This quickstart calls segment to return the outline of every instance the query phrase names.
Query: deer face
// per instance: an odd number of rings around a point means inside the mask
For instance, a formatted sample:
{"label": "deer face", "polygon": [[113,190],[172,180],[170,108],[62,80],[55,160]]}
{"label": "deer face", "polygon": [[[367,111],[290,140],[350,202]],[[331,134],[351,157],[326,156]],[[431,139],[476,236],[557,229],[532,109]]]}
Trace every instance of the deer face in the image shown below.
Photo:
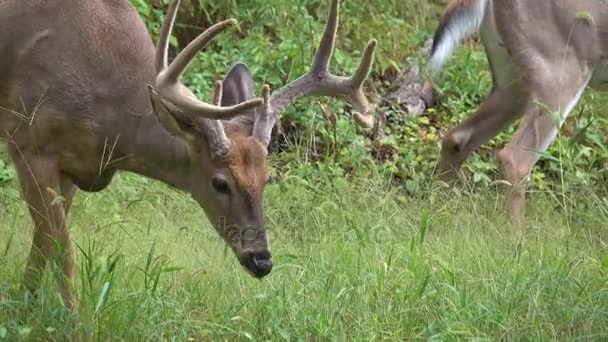
{"label": "deer face", "polygon": [[[191,159],[187,190],[204,210],[208,218],[216,230],[234,252],[242,265],[255,277],[260,278],[269,274],[272,268],[272,262],[265,231],[262,201],[264,188],[268,179],[266,163],[267,147],[251,134],[256,114],[255,107],[242,109],[231,121],[210,120],[185,111],[171,102],[167,101],[151,89],[151,98],[154,110],[160,121],[169,132],[188,143]],[[223,82],[216,83],[214,103],[225,108],[253,101],[253,82],[246,66],[239,64],[232,69]]]}
{"label": "deer face", "polygon": [[254,276],[258,278],[264,277],[271,271],[272,263],[265,230],[263,210],[263,192],[268,178],[266,164],[266,148],[253,137],[237,137],[231,139],[231,145],[228,155],[223,159],[211,162],[212,167],[206,167],[200,181],[202,182],[200,189],[192,194],[204,209],[213,226],[234,252],[243,266]]}

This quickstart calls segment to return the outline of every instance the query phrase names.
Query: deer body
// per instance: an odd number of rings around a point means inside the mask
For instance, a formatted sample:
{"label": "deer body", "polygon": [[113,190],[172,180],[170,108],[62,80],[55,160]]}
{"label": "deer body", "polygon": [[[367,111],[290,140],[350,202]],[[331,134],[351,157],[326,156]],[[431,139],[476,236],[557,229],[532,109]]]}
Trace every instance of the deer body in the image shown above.
{"label": "deer body", "polygon": [[[116,169],[129,167],[128,163],[119,164],[110,162],[131,155],[137,156],[149,149],[158,154],[157,162],[169,161],[163,154],[170,154],[182,144],[158,125],[147,94],[146,85],[153,83],[156,73],[154,65],[154,47],[145,27],[129,4],[121,1],[102,1],[91,4],[78,1],[10,1],[2,3],[2,13],[13,14],[10,18],[2,18],[3,27],[0,31],[0,42],[9,53],[0,60],[1,79],[0,106],[25,115],[19,118],[14,112],[0,109],[0,126],[4,139],[10,143],[10,149],[23,154],[33,153],[53,159],[60,171],[83,190],[97,191],[103,189],[110,181]],[[148,144],[142,143],[140,132],[144,132],[162,148],[147,149]],[[92,29],[83,30],[86,25]]]}
{"label": "deer body", "polygon": [[[64,272],[59,281],[65,303],[70,309],[76,306],[72,291],[74,272],[73,252],[65,221],[76,187],[89,191],[99,191],[107,186],[118,169],[134,171],[186,189],[184,182],[188,179],[186,144],[163,129],[153,112],[146,86],[153,83],[156,73],[154,62],[154,47],[145,27],[128,1],[31,1],[26,2],[9,0],[0,4],[0,45],[4,55],[0,60],[0,128],[2,140],[8,144],[8,151],[15,164],[25,199],[28,203],[35,224],[33,244],[24,278],[26,286],[33,291],[38,287],[42,271],[48,258],[58,258]],[[65,203],[50,205],[55,195],[48,192],[48,187],[65,198]],[[61,243],[64,250],[60,253],[54,249],[54,242]]]}
{"label": "deer body", "polygon": [[[263,98],[255,98],[252,79],[246,66],[237,63],[222,82],[215,82],[213,103],[200,101],[178,80],[187,65],[210,40],[236,21],[229,19],[212,26],[191,42],[168,64],[168,43],[180,0],[171,1],[156,49],[143,22],[128,0],[31,0],[3,0],[0,4],[0,139],[5,142],[16,169],[24,197],[34,222],[33,241],[24,276],[24,285],[33,293],[39,288],[41,274],[49,260],[57,262],[62,271],[58,281],[64,302],[69,309],[75,309],[74,282],[74,256],[66,221],[75,190],[100,191],[107,186],[117,171],[129,171],[162,181],[188,193],[200,204],[210,222],[232,250],[246,270],[259,279],[270,272],[272,263],[265,231],[262,203],[264,186],[267,180],[266,159],[270,133],[282,109],[301,96],[345,96],[362,114],[355,114],[359,121],[369,122],[367,101],[360,88],[371,70],[375,41],[369,44],[358,70],[351,79],[339,78],[327,72],[334,45],[338,19],[338,0],[332,0],[326,29],[312,69],[320,72],[314,81],[292,83],[270,95],[269,86],[263,86]],[[301,78],[310,81],[309,74]]]}
{"label": "deer body", "polygon": [[444,180],[454,179],[456,173],[470,152],[474,150],[521,117],[519,127],[512,139],[498,154],[503,176],[508,184],[506,203],[510,216],[519,227],[523,228],[526,182],[532,168],[539,158],[538,151],[544,152],[557,135],[559,128],[580,99],[585,89],[589,86],[606,91],[608,79],[608,3],[602,0],[553,0],[549,1],[523,0],[498,1],[490,0],[458,0],[450,3],[436,32],[430,64],[433,69],[438,70],[455,46],[465,35],[478,30],[487,55],[492,73],[493,85],[491,92],[474,115],[447,133],[444,139],[438,169],[439,174]]}

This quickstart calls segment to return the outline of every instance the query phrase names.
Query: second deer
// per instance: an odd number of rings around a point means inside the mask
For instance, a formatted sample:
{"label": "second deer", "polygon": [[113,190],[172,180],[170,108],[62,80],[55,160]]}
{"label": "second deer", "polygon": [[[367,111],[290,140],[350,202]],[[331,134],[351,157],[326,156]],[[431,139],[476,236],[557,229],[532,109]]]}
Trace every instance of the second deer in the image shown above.
{"label": "second deer", "polygon": [[498,154],[504,179],[508,184],[506,203],[508,213],[518,227],[524,229],[525,195],[527,180],[533,166],[557,136],[559,128],[576,105],[588,86],[602,90],[608,90],[608,2],[601,0],[510,0],[455,0],[448,6],[435,35],[430,65],[435,70],[439,69],[462,38],[468,34],[479,31],[488,59],[492,73],[493,85],[491,92],[474,115],[445,135],[437,173],[445,180],[452,180],[468,155],[482,144],[495,136],[520,117],[519,127],[511,140]]}

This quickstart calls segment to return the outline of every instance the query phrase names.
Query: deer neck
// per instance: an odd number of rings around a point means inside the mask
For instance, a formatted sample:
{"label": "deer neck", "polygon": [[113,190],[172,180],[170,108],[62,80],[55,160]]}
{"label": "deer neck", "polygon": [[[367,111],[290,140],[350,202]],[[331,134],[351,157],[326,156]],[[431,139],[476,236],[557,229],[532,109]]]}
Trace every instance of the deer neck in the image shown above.
{"label": "deer neck", "polygon": [[121,159],[117,162],[119,170],[129,171],[150,178],[155,179],[182,190],[188,189],[191,181],[192,169],[192,148],[182,139],[170,135],[161,125],[153,113],[137,118],[136,129],[132,130],[129,137],[121,138]]}

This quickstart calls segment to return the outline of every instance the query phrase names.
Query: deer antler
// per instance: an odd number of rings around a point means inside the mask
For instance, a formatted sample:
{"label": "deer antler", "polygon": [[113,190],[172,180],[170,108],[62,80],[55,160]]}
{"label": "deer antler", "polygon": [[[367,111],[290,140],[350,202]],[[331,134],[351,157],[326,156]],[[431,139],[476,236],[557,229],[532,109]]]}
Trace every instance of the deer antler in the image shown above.
{"label": "deer antler", "polygon": [[216,24],[206,30],[187,45],[178,55],[171,64],[167,66],[169,39],[175,20],[180,0],[174,0],[171,4],[161,30],[159,41],[156,52],[156,66],[158,74],[155,83],[156,90],[162,99],[170,102],[181,110],[189,114],[196,114],[209,119],[229,119],[262,104],[262,99],[252,99],[233,106],[222,107],[198,100],[189,89],[179,82],[179,78],[195,55],[202,49],[218,34],[228,27],[236,23],[236,19],[229,19]]}
{"label": "deer antler", "polygon": [[345,97],[355,109],[353,116],[358,124],[368,127],[372,127],[374,123],[373,117],[369,112],[369,103],[361,87],[369,75],[373,63],[375,48],[377,44],[377,40],[370,40],[364,52],[360,63],[356,71],[350,78],[335,76],[329,72],[329,62],[333,53],[339,18],[339,0],[331,0],[327,23],[313,62],[310,72],[270,95],[268,85],[264,86],[263,91],[264,105],[262,111],[257,117],[254,124],[253,133],[259,141],[268,146],[272,129],[278,119],[278,115],[284,110],[286,106],[303,96],[334,96]]}
{"label": "deer antler", "polygon": [[[231,143],[226,134],[222,122],[218,120],[203,119],[203,127],[208,138],[211,147],[212,157],[220,159],[226,156],[229,152]],[[222,97],[222,81],[217,80],[214,86],[213,104],[219,107]]]}

